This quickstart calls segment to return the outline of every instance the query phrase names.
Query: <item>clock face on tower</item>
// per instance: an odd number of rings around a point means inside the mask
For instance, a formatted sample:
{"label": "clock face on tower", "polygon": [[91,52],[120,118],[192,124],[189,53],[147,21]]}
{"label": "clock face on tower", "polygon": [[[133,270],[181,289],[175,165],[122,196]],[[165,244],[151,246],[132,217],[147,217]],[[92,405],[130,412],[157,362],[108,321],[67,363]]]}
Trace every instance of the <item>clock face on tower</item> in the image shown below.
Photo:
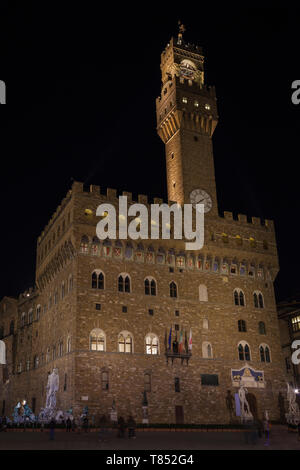
{"label": "clock face on tower", "polygon": [[209,212],[212,207],[212,200],[210,196],[205,190],[201,189],[194,189],[190,194],[190,200],[193,205],[194,209],[196,206],[196,204],[204,204],[204,211],[205,213]]}

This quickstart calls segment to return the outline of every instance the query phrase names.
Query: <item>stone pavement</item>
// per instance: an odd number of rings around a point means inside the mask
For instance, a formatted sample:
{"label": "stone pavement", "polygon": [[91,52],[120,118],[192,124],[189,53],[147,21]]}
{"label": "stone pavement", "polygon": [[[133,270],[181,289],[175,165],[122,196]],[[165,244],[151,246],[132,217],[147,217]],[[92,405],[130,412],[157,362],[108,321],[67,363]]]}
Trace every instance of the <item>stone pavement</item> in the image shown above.
{"label": "stone pavement", "polygon": [[39,432],[0,432],[0,450],[97,450],[101,449],[106,450],[199,450],[219,449],[228,450],[256,450],[260,449],[267,450],[300,450],[300,444],[297,433],[288,433],[286,426],[272,426],[269,446],[264,446],[265,438],[258,439],[256,445],[245,443],[245,436],[243,432],[186,432],[178,431],[174,432],[164,431],[149,432],[137,431],[136,439],[128,439],[127,435],[121,439],[116,436],[116,431],[109,431],[106,436],[104,442],[99,440],[99,433],[94,432],[82,433],[66,433],[65,431],[55,432],[55,441],[49,441],[49,431]]}

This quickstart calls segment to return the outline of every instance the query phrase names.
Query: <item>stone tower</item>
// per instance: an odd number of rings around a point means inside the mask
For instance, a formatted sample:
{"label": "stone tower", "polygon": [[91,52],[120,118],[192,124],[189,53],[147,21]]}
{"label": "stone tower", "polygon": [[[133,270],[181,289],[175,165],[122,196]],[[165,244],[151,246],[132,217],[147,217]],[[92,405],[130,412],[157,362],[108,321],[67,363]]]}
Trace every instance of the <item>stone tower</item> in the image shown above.
{"label": "stone tower", "polygon": [[166,154],[168,197],[170,201],[175,201],[181,204],[186,203],[204,203],[206,215],[218,215],[212,144],[212,136],[218,120],[215,89],[205,85],[203,68],[204,60],[201,48],[183,42],[181,35],[177,39],[172,38],[161,56],[162,87],[161,96],[156,99],[157,121],[157,132],[165,144]]}

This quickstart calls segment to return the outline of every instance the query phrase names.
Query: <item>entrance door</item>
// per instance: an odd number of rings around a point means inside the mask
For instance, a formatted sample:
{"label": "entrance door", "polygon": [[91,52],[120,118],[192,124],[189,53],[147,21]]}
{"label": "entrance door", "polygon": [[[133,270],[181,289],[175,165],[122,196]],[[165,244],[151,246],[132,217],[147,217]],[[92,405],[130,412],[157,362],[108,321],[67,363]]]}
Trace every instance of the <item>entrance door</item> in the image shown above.
{"label": "entrance door", "polygon": [[175,406],[175,412],[176,420],[176,424],[183,424],[184,422],[184,417],[183,406]]}
{"label": "entrance door", "polygon": [[258,418],[257,405],[257,401],[255,395],[251,393],[247,393],[246,396],[246,398],[249,404],[250,410],[254,418],[256,419]]}

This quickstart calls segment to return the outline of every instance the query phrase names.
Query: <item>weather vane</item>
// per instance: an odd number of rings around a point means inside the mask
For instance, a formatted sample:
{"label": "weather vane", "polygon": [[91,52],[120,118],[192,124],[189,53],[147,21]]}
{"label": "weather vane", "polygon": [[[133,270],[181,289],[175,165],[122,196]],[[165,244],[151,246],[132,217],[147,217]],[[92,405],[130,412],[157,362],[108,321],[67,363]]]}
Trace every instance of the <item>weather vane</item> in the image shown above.
{"label": "weather vane", "polygon": [[178,22],[179,27],[178,40],[178,44],[182,44],[182,40],[183,34],[186,30],[185,26],[181,23],[180,19]]}

